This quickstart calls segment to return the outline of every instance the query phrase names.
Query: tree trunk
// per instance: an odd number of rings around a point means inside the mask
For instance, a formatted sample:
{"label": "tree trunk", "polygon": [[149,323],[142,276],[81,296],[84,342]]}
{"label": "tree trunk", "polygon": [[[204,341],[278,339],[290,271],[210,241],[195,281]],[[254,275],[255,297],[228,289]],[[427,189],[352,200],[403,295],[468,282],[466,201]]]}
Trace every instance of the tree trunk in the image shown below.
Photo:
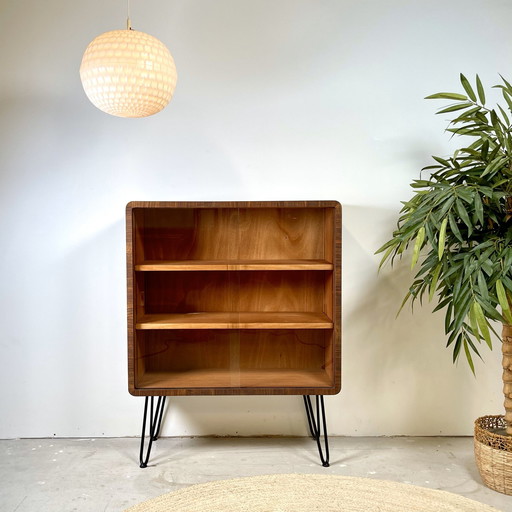
{"label": "tree trunk", "polygon": [[502,339],[502,349],[503,357],[502,361],[503,371],[503,391],[505,396],[505,400],[504,404],[505,408],[505,420],[507,424],[507,434],[512,435],[512,325],[503,324]]}
{"label": "tree trunk", "polygon": [[[502,362],[503,370],[503,391],[505,396],[505,400],[504,404],[505,408],[505,420],[507,424],[506,431],[508,435],[512,435],[512,325],[503,324],[502,339],[502,346],[503,358]],[[505,222],[509,222],[512,218],[512,196],[506,197],[506,206],[505,210],[506,214]],[[510,309],[512,309],[512,301],[508,298]]]}

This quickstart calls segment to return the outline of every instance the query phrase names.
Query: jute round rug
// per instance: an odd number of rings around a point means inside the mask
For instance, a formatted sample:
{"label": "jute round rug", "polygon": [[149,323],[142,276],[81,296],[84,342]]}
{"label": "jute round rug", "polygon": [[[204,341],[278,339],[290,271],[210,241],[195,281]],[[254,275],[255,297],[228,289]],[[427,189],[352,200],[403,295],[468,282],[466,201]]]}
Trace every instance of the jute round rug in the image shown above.
{"label": "jute round rug", "polygon": [[500,512],[494,508],[454,494],[395,482],[352,477],[313,475],[270,475],[212,482],[196,485],[163,495],[130,508],[124,512],[321,512]]}

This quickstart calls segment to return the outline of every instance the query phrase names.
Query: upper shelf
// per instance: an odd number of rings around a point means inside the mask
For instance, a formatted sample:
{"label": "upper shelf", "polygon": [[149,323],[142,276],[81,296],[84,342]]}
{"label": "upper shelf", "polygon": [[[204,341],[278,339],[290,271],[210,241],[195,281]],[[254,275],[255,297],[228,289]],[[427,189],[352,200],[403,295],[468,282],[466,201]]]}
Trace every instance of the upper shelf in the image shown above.
{"label": "upper shelf", "polygon": [[146,261],[135,266],[135,271],[232,271],[255,270],[333,270],[333,264],[325,260],[315,259],[316,260],[302,259],[288,259],[284,260],[160,260],[154,260]]}
{"label": "upper shelf", "polygon": [[309,312],[199,312],[197,313],[175,314],[147,314],[138,319],[136,323],[136,329],[217,329],[333,329],[333,321],[323,313]]}

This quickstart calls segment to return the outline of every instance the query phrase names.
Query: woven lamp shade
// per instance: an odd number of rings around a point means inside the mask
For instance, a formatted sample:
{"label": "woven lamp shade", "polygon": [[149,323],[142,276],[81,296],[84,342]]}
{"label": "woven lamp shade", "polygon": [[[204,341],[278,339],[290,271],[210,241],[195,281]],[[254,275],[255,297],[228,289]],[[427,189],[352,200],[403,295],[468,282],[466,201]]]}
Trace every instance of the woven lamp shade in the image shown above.
{"label": "woven lamp shade", "polygon": [[86,95],[95,106],[104,112],[118,117],[146,117],[161,111],[170,101],[176,86],[177,76],[176,69],[172,55],[163,43],[151,35],[130,29],[109,31],[96,37],[86,48],[80,68],[81,79]]}

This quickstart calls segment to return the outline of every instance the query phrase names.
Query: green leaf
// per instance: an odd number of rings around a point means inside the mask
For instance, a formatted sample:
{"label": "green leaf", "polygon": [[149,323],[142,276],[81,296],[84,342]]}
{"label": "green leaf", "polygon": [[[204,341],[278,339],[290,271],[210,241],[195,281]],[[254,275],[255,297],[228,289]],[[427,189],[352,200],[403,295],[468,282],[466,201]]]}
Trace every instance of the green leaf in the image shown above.
{"label": "green leaf", "polygon": [[[478,118],[478,112],[479,114],[482,107],[478,106],[474,107],[469,109],[456,118],[451,121],[451,124],[455,124],[461,122],[467,122],[476,120],[473,118]],[[440,113],[442,112],[437,112]]]}
{"label": "green leaf", "polygon": [[451,323],[451,319],[453,311],[453,304],[451,300],[449,300],[447,304],[447,308],[444,321],[445,333],[446,334],[450,331],[449,327]]}
{"label": "green leaf", "polygon": [[[437,114],[440,114],[452,112],[464,109],[473,106],[473,103],[458,103],[442,109],[437,112]],[[476,111],[480,109],[480,107],[473,107],[477,110],[474,111]]]}
{"label": "green leaf", "polygon": [[452,232],[461,243],[465,241],[464,240],[461,234],[455,219],[454,215],[450,212],[448,215],[449,220],[450,228]]}
{"label": "green leaf", "polygon": [[464,336],[464,347],[466,358],[473,374],[474,375],[475,375],[475,371],[474,364],[468,345],[466,338]]}
{"label": "green leaf", "polygon": [[459,334],[457,338],[457,340],[454,347],[452,359],[454,364],[457,360],[460,352],[462,341],[462,334]]}
{"label": "green leaf", "polygon": [[486,101],[484,89],[480,79],[478,75],[476,75],[476,82],[478,94],[480,101],[483,104],[481,105],[485,105],[485,101]]}
{"label": "green leaf", "polygon": [[500,154],[499,156],[493,159],[487,166],[485,170],[481,175],[481,177],[483,177],[494,172],[497,169],[508,159]]}
{"label": "green leaf", "polygon": [[500,76],[505,84],[509,92],[512,94],[512,86],[500,73]]}
{"label": "green leaf", "polygon": [[467,292],[469,291],[469,287],[464,291],[466,292],[461,294],[459,300],[455,304],[457,311],[454,317],[454,323],[449,327],[455,331],[458,331],[462,325],[467,315],[468,315],[471,304],[471,294]]}
{"label": "green leaf", "polygon": [[398,311],[396,315],[396,317],[398,317],[403,308],[407,302],[407,301],[411,296],[411,292],[410,289],[404,298]]}
{"label": "green leaf", "polygon": [[472,187],[459,187],[457,190],[458,195],[467,203],[469,204],[473,204],[475,191]]}
{"label": "green leaf", "polygon": [[474,302],[471,307],[470,310],[469,316],[470,324],[473,334],[478,341],[479,339],[479,332],[477,320],[475,312],[475,307],[476,302]]}
{"label": "green leaf", "polygon": [[[496,308],[492,306],[489,302],[482,301],[478,301],[483,310],[487,318],[493,320],[502,322],[503,318],[496,309]],[[488,322],[488,327],[490,327],[490,325]]]}
{"label": "green leaf", "polygon": [[446,160],[440,157],[439,157],[432,155],[432,158],[442,165],[447,168],[451,168],[450,163]]}
{"label": "green leaf", "polygon": [[474,344],[468,336],[465,336],[465,338],[467,342],[475,354],[483,361],[483,360],[478,350]]}
{"label": "green leaf", "polygon": [[473,306],[475,310],[474,312],[479,329],[479,330],[490,349],[492,350],[492,343],[489,330],[486,319],[483,312],[482,308],[478,302],[473,302]]}
{"label": "green leaf", "polygon": [[499,105],[498,104],[498,108],[499,108],[502,115],[506,124],[510,124],[510,121],[508,116],[503,108]]}
{"label": "green leaf", "polygon": [[446,230],[448,221],[448,217],[445,217],[442,222],[441,225],[439,234],[438,251],[438,259],[441,260],[444,252],[445,246]]}
{"label": "green leaf", "polygon": [[449,196],[444,202],[443,206],[439,212],[438,218],[443,218],[451,207],[455,200],[455,196]]}
{"label": "green leaf", "polygon": [[483,204],[481,200],[480,195],[479,193],[476,193],[474,197],[474,201],[475,213],[477,218],[481,225],[482,227],[484,223],[483,207]]}
{"label": "green leaf", "polygon": [[504,89],[502,90],[502,94],[507,103],[510,110],[512,111],[512,99],[509,93]]}
{"label": "green leaf", "polygon": [[470,100],[476,101],[476,96],[469,82],[463,74],[461,72],[460,76],[460,79],[461,83],[469,97],[472,99]]}
{"label": "green leaf", "polygon": [[462,220],[466,225],[467,226],[469,231],[472,231],[473,227],[469,217],[468,213],[463,204],[459,199],[457,199],[455,204],[456,204],[457,211],[459,215]]}
{"label": "green leaf", "polygon": [[432,275],[432,279],[430,284],[429,295],[429,301],[431,301],[435,293],[436,288],[440,272],[442,268],[442,263],[439,263],[434,270],[434,271]]}
{"label": "green leaf", "polygon": [[383,252],[390,247],[397,245],[397,240],[394,238],[392,238],[379,248],[374,254],[378,254],[382,252]]}
{"label": "green leaf", "polygon": [[379,272],[385,263],[389,257],[391,253],[395,248],[396,247],[392,246],[388,248],[386,252],[383,256],[379,265],[378,270]]}
{"label": "green leaf", "polygon": [[489,302],[489,295],[487,282],[483,273],[480,269],[477,276],[478,286],[478,288],[481,296],[484,301]]}
{"label": "green leaf", "polygon": [[498,300],[503,312],[503,316],[504,316],[508,324],[512,324],[512,315],[509,304],[506,292],[502,282],[499,278],[496,282],[496,289]]}
{"label": "green leaf", "polygon": [[425,97],[425,99],[449,99],[454,100],[467,101],[468,97],[464,95],[454,93],[440,92],[442,93],[438,93]]}
{"label": "green leaf", "polygon": [[487,139],[483,144],[481,148],[481,154],[482,160],[486,161],[487,159],[489,148],[489,142]]}
{"label": "green leaf", "polygon": [[415,266],[418,260],[420,251],[424,241],[425,235],[425,227],[422,226],[418,232],[415,243],[413,251],[413,253],[411,265],[411,270]]}

